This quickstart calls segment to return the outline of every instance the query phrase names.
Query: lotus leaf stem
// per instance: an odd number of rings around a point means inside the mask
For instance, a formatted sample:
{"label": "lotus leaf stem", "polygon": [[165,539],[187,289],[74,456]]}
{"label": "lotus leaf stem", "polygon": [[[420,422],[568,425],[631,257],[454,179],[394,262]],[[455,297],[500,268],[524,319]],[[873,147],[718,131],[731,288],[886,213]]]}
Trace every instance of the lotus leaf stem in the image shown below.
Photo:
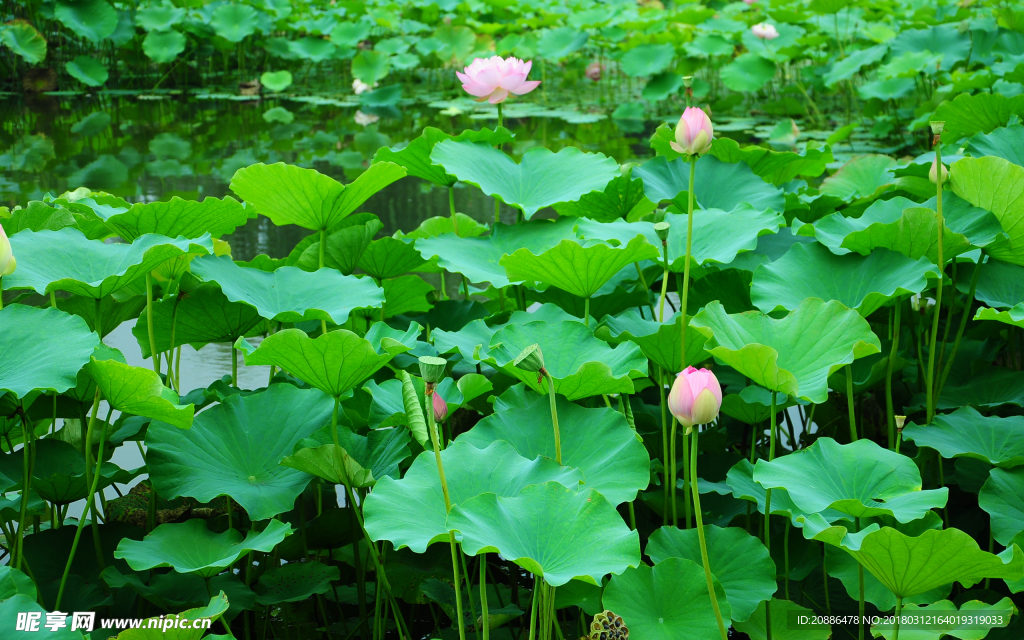
{"label": "lotus leaf stem", "polygon": [[[777,420],[777,391],[772,390],[770,405],[769,462],[774,460],[776,444]],[[763,541],[770,555],[771,546],[770,529],[770,521],[772,489],[767,487],[765,500],[764,525],[764,536]],[[770,599],[766,603],[766,628],[767,640],[771,640],[772,636],[771,629],[771,603]]]}
{"label": "lotus leaf stem", "polygon": [[449,185],[448,190],[448,197],[451,216],[453,231],[456,236],[459,236],[458,223],[454,201],[454,185]]}
{"label": "lotus leaf stem", "polygon": [[897,596],[897,601],[896,605],[894,622],[893,631],[893,640],[898,640],[899,636],[900,624],[900,618],[902,613],[903,599],[901,596]]}
{"label": "lotus leaf stem", "polygon": [[715,591],[709,562],[702,515],[698,485],[697,481],[698,439],[699,425],[694,425],[691,444],[691,476],[693,480],[690,485],[694,503],[697,529],[703,567],[710,599],[722,640],[728,640],[727,628],[724,622]]}
{"label": "lotus leaf stem", "polygon": [[853,376],[852,365],[848,364],[845,367],[847,405],[848,411],[851,442],[856,442],[858,438],[855,414]]}
{"label": "lotus leaf stem", "polygon": [[531,609],[529,635],[529,640],[536,640],[537,616],[540,594],[540,577],[535,575],[534,588],[531,597]]}
{"label": "lotus leaf stem", "polygon": [[[30,436],[33,431],[23,407],[20,412],[23,434],[23,471],[21,501],[18,529],[14,547],[16,553],[15,568],[20,570],[23,559],[23,542],[27,516],[27,509],[31,488],[31,465]],[[96,409],[94,405],[93,417],[95,417]],[[97,388],[97,397],[100,392]]]}
{"label": "lotus leaf stem", "polygon": [[680,371],[684,371],[687,365],[686,358],[686,334],[688,326],[687,308],[688,302],[688,292],[690,281],[690,266],[692,251],[691,252],[693,230],[694,188],[696,163],[699,156],[693,155],[689,158],[690,166],[688,192],[687,233],[683,280],[683,286],[680,295],[680,313],[682,314],[680,352]]}
{"label": "lotus leaf stem", "polygon": [[934,377],[937,335],[941,309],[943,288],[944,272],[943,239],[944,225],[943,210],[942,206],[943,184],[941,152],[941,134],[936,134],[935,139],[936,164],[938,168],[936,178],[937,200],[936,205],[937,227],[937,260],[939,275],[936,293],[936,301],[933,314],[928,357],[928,367],[926,381],[927,424],[931,423],[934,416],[936,403]]}
{"label": "lotus leaf stem", "polygon": [[556,461],[560,466],[562,463],[562,459],[559,424],[558,420],[556,396],[554,381],[547,369],[542,369],[541,373],[546,377],[548,385],[548,392],[553,429]]}
{"label": "lotus leaf stem", "polygon": [[458,547],[462,570],[462,575],[464,575],[467,583],[467,590],[470,607],[471,618],[474,622],[474,635],[479,640],[480,636],[480,629],[476,622],[477,618],[475,601],[472,596],[472,574],[469,572],[465,554],[462,552],[461,547]]}
{"label": "lotus leaf stem", "polygon": [[658,367],[658,384],[660,396],[660,403],[662,427],[662,446],[663,468],[663,524],[668,524],[669,510],[670,480],[671,477],[669,459],[669,428],[667,415],[666,400],[664,377],[664,370]]}
{"label": "lotus leaf stem", "polygon": [[895,449],[895,417],[892,390],[892,376],[896,359],[898,355],[901,327],[901,318],[902,300],[898,298],[894,306],[892,332],[892,344],[886,368],[886,405],[889,447]]}
{"label": "lotus leaf stem", "polygon": [[[318,270],[325,268],[326,227],[320,230],[319,255]],[[326,319],[321,319],[321,334],[327,334]]]}
{"label": "lotus leaf stem", "polygon": [[[145,278],[146,292],[146,316],[148,336],[153,369],[159,376],[160,372],[160,359],[156,347],[153,305],[154,287],[152,273],[148,271]],[[97,297],[96,302],[95,329],[96,333],[102,338],[101,307],[101,299]]]}
{"label": "lotus leaf stem", "polygon": [[487,553],[481,553],[478,560],[480,575],[479,579],[481,610],[481,622],[483,629],[483,640],[489,640],[490,634],[490,627],[487,588]]}
{"label": "lotus leaf stem", "polygon": [[982,265],[986,258],[984,250],[982,250],[972,276],[966,305],[963,311],[953,345],[940,377],[936,393],[938,397],[940,396],[945,383],[952,369],[956,354],[968,320],[971,315],[972,305],[977,288]]}

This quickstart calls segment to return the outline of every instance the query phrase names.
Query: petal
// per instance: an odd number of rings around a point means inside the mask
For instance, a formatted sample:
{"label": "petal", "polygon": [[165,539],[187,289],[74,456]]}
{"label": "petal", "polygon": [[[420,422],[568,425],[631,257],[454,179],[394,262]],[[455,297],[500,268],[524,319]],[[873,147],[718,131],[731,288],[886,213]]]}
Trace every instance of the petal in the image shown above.
{"label": "petal", "polygon": [[498,70],[493,68],[488,68],[480,71],[474,78],[475,82],[479,85],[488,87],[493,90],[499,87],[502,78]]}
{"label": "petal", "polygon": [[488,101],[492,104],[497,104],[502,102],[508,97],[509,93],[506,89],[497,88],[491,95]]}
{"label": "petal", "polygon": [[502,77],[499,87],[510,91],[514,91],[518,87],[525,81],[526,76],[518,73],[511,73]]}
{"label": "petal", "polygon": [[471,95],[479,97],[487,97],[492,93],[492,89],[477,84],[471,83],[462,85],[464,90]]}
{"label": "petal", "polygon": [[516,95],[523,95],[530,92],[536,88],[542,81],[524,81],[515,89],[510,91]]}

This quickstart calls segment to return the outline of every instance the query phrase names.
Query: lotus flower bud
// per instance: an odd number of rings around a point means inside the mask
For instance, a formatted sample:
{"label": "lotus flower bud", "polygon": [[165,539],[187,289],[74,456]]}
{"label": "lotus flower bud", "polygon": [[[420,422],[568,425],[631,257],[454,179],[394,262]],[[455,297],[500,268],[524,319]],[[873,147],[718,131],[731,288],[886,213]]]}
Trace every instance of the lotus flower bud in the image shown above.
{"label": "lotus flower bud", "polygon": [[11,245],[4,229],[0,225],[0,277],[12,274],[16,267],[16,260],[13,254]]}
{"label": "lotus flower bud", "polygon": [[445,376],[447,361],[442,358],[427,356],[423,356],[419,358],[420,375],[427,384],[435,384],[441,381]]}
{"label": "lotus flower bud", "polygon": [[588,79],[595,82],[599,81],[601,79],[604,68],[600,62],[592,62],[586,67],[585,74]]}
{"label": "lotus flower bud", "polygon": [[687,155],[701,155],[710,150],[713,137],[713,128],[710,119],[704,111],[697,107],[688,107],[683,113],[675,130],[675,141],[670,143],[671,148],[680,153]]}
{"label": "lotus flower bud", "polygon": [[435,422],[441,422],[448,416],[448,406],[444,399],[435,391],[432,395],[432,402]]}
{"label": "lotus flower bud", "polygon": [[717,417],[722,401],[722,390],[716,377],[709,369],[697,369],[691,366],[678,375],[669,394],[668,403],[670,411],[687,430],[695,424],[706,424],[711,422]]}
{"label": "lotus flower bud", "polygon": [[[939,179],[939,173],[937,169],[938,163],[937,157],[931,165],[929,172],[929,179],[933,184],[937,184]],[[945,164],[942,164],[941,169],[941,180],[944,185],[948,181],[949,177],[949,172]]]}
{"label": "lotus flower bud", "polygon": [[371,85],[357,78],[353,80],[352,85],[353,92],[357,95],[367,92],[373,89],[377,86],[377,82]]}
{"label": "lotus flower bud", "polygon": [[895,421],[896,429],[901,432],[904,428],[905,423],[906,419],[906,416],[895,415],[894,417]]}
{"label": "lotus flower bud", "polygon": [[671,226],[668,222],[662,221],[654,225],[654,230],[657,236],[662,242],[663,244],[667,242]]}
{"label": "lotus flower bud", "polygon": [[498,56],[487,58],[475,58],[471,64],[464,68],[464,72],[456,72],[464,90],[477,98],[477,102],[488,101],[492,104],[498,104],[507,99],[510,93],[516,95],[522,95],[534,90],[541,82],[525,80],[532,67],[532,61],[524,61],[513,57],[505,58]]}
{"label": "lotus flower bud", "polygon": [[369,114],[365,113],[358,109],[354,115],[354,121],[355,123],[365,127],[375,123],[379,121],[380,117],[374,114]]}
{"label": "lotus flower bud", "polygon": [[768,23],[760,23],[751,27],[752,34],[756,37],[763,40],[772,40],[779,37],[780,34],[774,26]]}
{"label": "lotus flower bud", "polygon": [[533,373],[544,371],[544,358],[539,344],[534,344],[525,348],[517,357],[513,363],[514,366],[525,371]]}

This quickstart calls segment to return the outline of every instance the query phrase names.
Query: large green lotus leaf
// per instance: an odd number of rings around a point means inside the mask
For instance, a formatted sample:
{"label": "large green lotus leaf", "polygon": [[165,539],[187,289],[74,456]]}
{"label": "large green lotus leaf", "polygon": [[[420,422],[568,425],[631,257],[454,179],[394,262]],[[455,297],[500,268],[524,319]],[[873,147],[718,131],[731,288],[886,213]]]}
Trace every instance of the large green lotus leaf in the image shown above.
{"label": "large green lotus leaf", "polygon": [[53,16],[78,36],[94,43],[98,43],[115,32],[118,22],[118,14],[110,4],[104,0],[58,0],[53,10]]}
{"label": "large green lotus leaf", "polygon": [[534,281],[552,285],[572,294],[585,298],[592,296],[624,267],[638,261],[657,258],[661,252],[641,235],[637,235],[623,247],[614,247],[603,244],[583,244],[574,240],[564,240],[554,247],[538,255],[524,247],[500,259],[499,264],[505,268],[510,282]]}
{"label": "large green lotus leaf", "polygon": [[380,162],[372,165],[350,184],[344,185],[329,177],[315,171],[281,163],[269,165],[259,163],[237,170],[231,181],[231,189],[245,201],[254,205],[259,212],[267,216],[277,225],[295,224],[313,230],[327,230],[335,227],[375,193],[407,174],[404,168],[389,162]]}
{"label": "large green lotus leaf", "polygon": [[208,256],[193,261],[191,267],[193,274],[203,280],[217,282],[228,299],[234,302],[242,302],[255,307],[264,318],[285,322],[299,322],[303,320],[326,320],[338,325],[345,323],[353,309],[380,307],[384,301],[384,292],[370,279],[343,275],[332,269],[323,269],[310,273],[295,267],[282,267],[272,272],[242,267],[234,263],[229,256]]}
{"label": "large green lotus leaf", "polygon": [[[732,620],[743,621],[749,618],[760,602],[770,599],[776,589],[776,566],[762,542],[739,527],[722,528],[709,525],[704,527],[709,561],[712,574],[721,583],[732,612]],[[696,529],[681,530],[677,528],[665,526],[656,530],[650,537],[645,552],[657,566],[670,558],[681,558],[700,564],[702,556]]]}
{"label": "large green lotus leaf", "polygon": [[295,500],[312,478],[307,474],[279,465],[281,459],[290,454],[298,441],[313,434],[330,420],[333,404],[329,397],[315,389],[301,390],[289,384],[276,384],[257,394],[228,396],[219,404],[199,414],[189,430],[182,430],[158,421],[151,423],[146,435],[147,461],[153,483],[160,495],[168,499],[185,495],[206,503],[219,496],[227,495],[240,504],[253,520],[263,520],[292,509]]}
{"label": "large green lotus leaf", "polygon": [[945,458],[968,457],[984,461],[998,467],[1008,468],[1024,465],[1024,417],[1016,416],[1003,418],[995,416],[983,416],[973,407],[964,407],[952,413],[935,415],[932,423],[926,426],[911,423],[906,426],[903,433],[905,439],[912,440],[919,446],[929,447],[936,450]]}
{"label": "large green lotus leaf", "polygon": [[293,562],[272,568],[260,576],[259,583],[254,587],[257,594],[256,603],[263,605],[278,604],[284,602],[300,602],[318,594],[324,594],[331,591],[331,582],[340,579],[339,567],[326,565],[320,562],[311,562]]}
{"label": "large green lotus leaf", "polygon": [[545,365],[554,382],[554,391],[572,400],[603,394],[634,393],[633,378],[647,377],[647,360],[634,344],[623,344],[614,349],[594,336],[593,331],[579,321],[566,321],[555,324],[540,321],[509,325],[495,333],[481,359],[488,364],[522,381],[535,390],[546,391],[547,382],[538,382],[538,375],[515,367],[513,362],[522,350],[534,344],[539,344],[544,355]]}
{"label": "large green lotus leaf", "polygon": [[392,337],[384,336],[376,344],[348,330],[340,329],[312,338],[299,329],[285,329],[269,336],[261,342],[258,348],[253,349],[249,343],[240,339],[234,346],[244,352],[246,365],[270,365],[277,366],[333,397],[339,397],[347,391],[354,388],[386,364],[396,355],[410,350],[410,346]]}
{"label": "large green lotus leaf", "polygon": [[835,301],[824,302],[810,297],[785,317],[777,320],[758,312],[727,314],[720,303],[712,302],[690,322],[710,338],[704,348],[718,359],[739,371],[760,386],[817,403],[827,400],[827,378],[832,372],[858,358],[880,351],[880,342],[866,321],[856,312]]}
{"label": "large green lotus leaf", "polygon": [[[735,498],[755,502],[759,513],[763,514],[765,510],[767,493],[765,488],[754,480],[755,467],[747,460],[740,460],[727,473],[726,482]],[[804,511],[797,507],[785,489],[776,488],[772,490],[771,515],[782,515],[788,517],[794,526],[802,527],[806,518]],[[826,509],[816,515],[821,515],[827,522],[831,523],[841,520],[852,520],[849,515],[834,509]]]}
{"label": "large green lotus leaf", "polygon": [[309,439],[301,441],[292,455],[284,458],[281,464],[321,477],[335,484],[345,484],[349,482],[356,488],[373,487],[379,478],[399,476],[399,464],[409,457],[409,431],[404,429],[371,429],[365,437],[356,433],[346,426],[338,426],[339,448],[334,445],[330,426],[322,429]]}
{"label": "large green lotus leaf", "polygon": [[26,575],[20,571],[8,565],[0,566],[0,601],[6,600],[11,597],[20,593],[35,599],[37,595],[36,587],[33,581]]}
{"label": "large green lotus leaf", "polygon": [[875,198],[891,187],[895,182],[895,177],[891,169],[895,162],[891,157],[884,155],[865,155],[852,158],[834,173],[823,181],[820,190],[822,194],[835,197],[847,202]]}
{"label": "large green lotus leaf", "polygon": [[1003,158],[1019,166],[1024,166],[1024,126],[1018,123],[1010,126],[998,128],[988,134],[980,134],[973,137],[967,146],[967,150],[973,157],[990,156],[995,156]]}
{"label": "large green lotus leaf", "polygon": [[[1001,308],[1009,308],[1024,303],[1024,267],[996,261],[986,261],[981,269],[974,297],[992,307]],[[967,281],[962,285],[958,283],[958,287],[964,292],[969,291],[969,281],[973,274],[974,265],[962,265],[958,267],[965,270],[965,277]]]}
{"label": "large green lotus leaf", "polygon": [[105,66],[100,62],[89,56],[76,56],[73,60],[66,62],[65,67],[69,74],[77,80],[87,86],[92,87],[98,87],[103,85],[109,77],[109,73]]}
{"label": "large green lotus leaf", "polygon": [[[57,640],[82,640],[83,636],[81,630],[71,631],[70,624],[52,631],[45,627],[46,617],[49,611],[40,605],[34,596],[19,593],[0,601],[0,622],[5,630],[5,638],[11,640],[31,640],[36,639],[45,634],[48,639]],[[32,612],[38,613],[40,617],[38,629],[34,631],[24,630],[18,630],[17,624],[19,617]]]}
{"label": "large green lotus leaf", "polygon": [[[859,600],[860,578],[859,563],[852,556],[841,549],[830,545],[824,545],[825,560],[829,576],[840,580],[851,599],[855,601]],[[881,611],[892,611],[896,604],[896,596],[883,584],[869,572],[864,572],[865,601],[872,604]],[[927,604],[949,596],[951,585],[943,585],[908,598],[905,604]],[[932,528],[941,528],[941,519],[936,518],[938,526]]]}
{"label": "large green lotus leaf", "polygon": [[136,24],[147,32],[154,31],[164,31],[183,21],[186,17],[186,13],[184,9],[168,5],[152,5],[147,7],[140,7],[137,11],[135,17]]}
{"label": "large green lotus leaf", "polygon": [[[641,317],[639,310],[632,308],[616,316],[605,316],[595,331],[596,336],[612,344],[630,341],[637,345],[646,357],[659,367],[667,371],[678,372],[682,364],[680,354],[681,314],[675,313],[664,324]],[[708,353],[703,349],[708,337],[695,328],[687,326],[687,351],[685,361],[685,366],[695,365],[708,359]]]}
{"label": "large green lotus leaf", "polygon": [[[691,243],[691,257],[698,266],[711,263],[730,264],[739,253],[756,249],[759,237],[768,234],[775,234],[780,227],[785,225],[785,217],[770,210],[759,210],[740,204],[728,213],[719,209],[694,210],[693,239]],[[684,272],[686,250],[687,218],[685,214],[667,213],[664,220],[671,224],[668,241],[670,271]]]}
{"label": "large green lotus leaf", "polygon": [[607,573],[618,574],[641,563],[638,533],[630,529],[609,501],[595,490],[570,489],[556,482],[526,486],[515,496],[506,497],[490,493],[481,494],[453,507],[449,513],[447,526],[461,534],[463,548],[469,555],[495,551],[557,588],[575,578],[599,586]]}
{"label": "large green lotus leaf", "polygon": [[[145,307],[146,301],[145,296],[140,295],[121,300],[116,299],[112,296],[101,298],[100,321],[100,333],[104,338],[125,322],[138,318],[139,314]],[[73,295],[57,299],[57,308],[65,312],[79,317],[85,320],[91,331],[96,331],[96,300],[92,298]]]}
{"label": "large green lotus leaf", "polygon": [[1024,328],[1024,302],[1007,310],[1001,311],[994,309],[982,307],[978,309],[974,318],[976,320],[992,320],[1013,326]]}
{"label": "large green lotus leaf", "polygon": [[771,263],[762,265],[754,272],[751,289],[751,301],[764,312],[796,309],[807,297],[838,301],[866,317],[891,300],[922,292],[929,286],[929,279],[938,280],[940,275],[937,267],[926,258],[912,259],[893,251],[878,249],[865,256],[857,254],[835,255],[824,246],[817,243],[799,243],[792,246],[785,255]]}
{"label": "large green lotus leaf", "polygon": [[[175,317],[175,298],[156,301],[153,306],[153,319],[156,348],[159,353],[178,346],[190,345],[197,350],[208,343],[224,343],[233,344],[236,340],[253,332],[263,321],[257,309],[246,304],[229,301],[216,283],[208,283],[200,286],[178,299]],[[132,330],[144,358],[151,358],[147,314],[142,312]],[[171,339],[172,325],[174,330],[173,343]]]}
{"label": "large green lotus leaf", "polygon": [[[785,199],[781,190],[763,180],[744,163],[727,163],[713,157],[704,157],[697,162],[694,185],[695,202],[703,209],[718,209],[731,212],[744,204],[759,210],[784,211]],[[681,158],[669,161],[665,156],[659,156],[634,169],[632,174],[643,181],[646,196],[653,202],[675,201],[685,212],[690,169],[689,162]]]}
{"label": "large green lotus leaf", "polygon": [[155,63],[161,64],[172,62],[181,53],[185,50],[186,42],[186,37],[178,31],[171,30],[167,31],[152,31],[147,34],[142,44],[142,48],[147,57]]}
{"label": "large green lotus leaf", "polygon": [[127,241],[133,241],[143,235],[152,233],[173,238],[179,237],[198,238],[208,233],[214,237],[230,234],[256,214],[229,196],[223,199],[207,198],[201,201],[187,200],[174,196],[169,201],[161,202],[135,203],[130,208],[95,205],[89,207],[112,231]]}
{"label": "large green lotus leaf", "polygon": [[535,254],[541,254],[556,246],[565,239],[575,239],[574,218],[561,218],[555,221],[538,220],[516,225],[495,224],[490,235],[482,237],[460,237],[452,233],[446,233],[437,237],[418,239],[415,246],[423,258],[429,260],[436,257],[439,265],[448,271],[464,274],[471,282],[489,282],[498,288],[510,285],[505,268],[498,263],[503,256],[524,248]]}
{"label": "large green lotus leaf", "polygon": [[[767,420],[771,414],[771,392],[759,386],[753,385],[742,388],[738,393],[731,393],[724,396],[721,408],[722,412],[746,424],[758,425]],[[781,409],[795,404],[785,394],[776,397],[777,409]]]}
{"label": "large green lotus leaf", "polygon": [[[45,500],[63,505],[85,499],[89,494],[90,485],[86,478],[85,461],[80,449],[66,442],[50,438],[38,441],[35,450],[35,461],[32,468],[32,490]],[[116,483],[125,484],[147,470],[143,467],[132,471],[124,470],[112,463],[105,462],[101,468],[98,486],[101,489]],[[16,471],[18,480],[17,487],[21,488],[21,474],[23,470],[20,460],[8,459],[5,463],[4,475]]]}
{"label": "large green lotus leaf", "polygon": [[721,69],[722,82],[731,90],[737,92],[756,92],[766,85],[776,74],[777,67],[773,61],[756,53],[748,52],[741,55]]}
{"label": "large green lotus leaf", "polygon": [[[886,248],[915,259],[923,256],[937,264],[937,215],[934,209],[936,197],[920,205],[901,196],[890,199],[876,201],[858,218],[845,217],[840,213],[829,214],[812,225],[805,225],[798,231],[802,235],[814,236],[838,255],[852,251],[866,255],[876,248]],[[1006,237],[998,220],[989,212],[971,205],[950,191],[943,193],[943,256],[947,259],[978,247],[985,247]]]}
{"label": "large green lotus leaf", "polygon": [[1005,469],[996,467],[989,472],[989,476],[982,487],[978,497],[979,506],[990,515],[992,533],[995,540],[1004,545],[1010,545],[1016,536],[1024,532],[1024,468]]}
{"label": "large green lotus leaf", "polygon": [[159,375],[150,369],[131,366],[115,360],[98,360],[94,355],[87,366],[87,370],[100,389],[103,400],[107,401],[113,408],[128,414],[146,417],[156,420],[160,420],[184,429],[189,428],[193,421],[194,405],[178,405],[179,399],[176,393],[164,386]]}
{"label": "large green lotus leaf", "polygon": [[891,527],[883,527],[873,524],[856,533],[849,533],[844,526],[827,526],[821,520],[815,527],[807,526],[804,530],[805,537],[816,539],[846,550],[897,597],[908,598],[954,582],[959,582],[967,588],[986,578],[1019,579],[1024,575],[1024,552],[1015,544],[998,555],[984,552],[970,535],[958,529],[927,530],[916,536],[909,536]]}
{"label": "large green lotus leaf", "polygon": [[[1005,598],[993,604],[977,600],[964,601],[960,607],[947,599],[925,605],[909,604],[902,609],[903,614],[911,619],[921,619],[935,622],[922,629],[915,626],[909,628],[905,625],[900,628],[899,637],[905,640],[939,640],[943,638],[957,638],[965,640],[981,640],[989,635],[990,629],[1007,627],[1017,610],[1011,598]],[[893,640],[895,636],[892,624],[879,623],[871,625],[871,633],[876,637]],[[970,622],[970,617],[974,617],[978,622]],[[960,620],[966,620],[961,625]]]}
{"label": "large green lotus leaf", "polygon": [[944,121],[943,139],[947,144],[978,133],[989,133],[995,129],[1006,125],[1012,114],[1024,115],[1024,96],[1007,97],[998,93],[981,92],[975,95],[966,92],[958,94],[953,100],[948,100],[939,105],[930,119],[934,121]]}
{"label": "large green lotus leaf", "polygon": [[[205,624],[178,622],[182,626],[163,629],[164,620],[177,618],[181,620],[198,621],[207,618],[211,623],[227,613],[230,608],[227,595],[224,591],[220,591],[218,595],[212,597],[208,605],[200,608],[196,608],[144,620],[140,628],[130,628],[116,635],[117,640],[200,640],[206,632]],[[205,635],[206,638],[224,640],[230,636]]]}
{"label": "large green lotus leaf", "polygon": [[[328,235],[324,258],[324,266],[337,269],[345,275],[352,275],[360,258],[376,234],[382,229],[383,225],[375,215],[367,213],[360,213],[347,217],[333,232]],[[310,244],[303,249],[294,264],[308,271],[316,271],[319,267],[319,236],[314,234],[309,236]],[[304,245],[300,243],[293,251],[293,255]],[[290,255],[288,264],[292,264]]]}
{"label": "large green lotus leaf", "polygon": [[580,321],[575,317],[570,315],[554,304],[546,303],[530,312],[517,310],[513,312],[505,323],[488,324],[486,317],[469,322],[458,331],[434,330],[430,335],[439,354],[458,352],[469,364],[478,364],[486,355],[487,347],[495,333],[508,325],[543,321],[553,324],[565,321]]}
{"label": "large green lotus leaf", "polygon": [[990,211],[997,217],[1009,238],[995,243],[985,249],[991,257],[1013,264],[1024,265],[1024,225],[1020,224],[1024,216],[1024,168],[999,157],[990,156],[981,158],[964,158],[951,165],[950,186],[957,195],[973,205]]}
{"label": "large green lotus leaf", "polygon": [[408,175],[421,178],[441,186],[450,187],[460,180],[455,176],[448,174],[442,167],[431,162],[430,154],[436,144],[446,140],[481,142],[493,145],[498,145],[514,141],[514,134],[504,128],[498,128],[493,131],[485,128],[479,131],[467,130],[454,137],[434,127],[425,127],[421,135],[415,138],[401,149],[384,147],[379,148],[374,156],[374,162],[388,161],[406,168]]}
{"label": "large green lotus leaf", "polygon": [[51,389],[61,393],[76,386],[78,372],[88,362],[100,339],[91,331],[83,319],[52,308],[42,309],[11,303],[0,311],[0,389],[13,393],[15,398],[22,398],[35,389]]}
{"label": "large green lotus leaf", "polygon": [[[815,611],[787,600],[771,599],[771,621],[772,633],[771,637],[775,640],[827,640],[832,637],[832,626],[827,624],[802,624],[798,627],[792,624],[797,615],[809,616],[812,620],[815,615]],[[734,623],[734,628],[739,632],[747,634],[751,640],[768,640],[766,617],[766,603],[762,601],[747,621]]]}
{"label": "large green lotus leaf", "polygon": [[[414,273],[382,281],[382,285],[385,297],[384,309],[385,317],[389,318],[400,315],[422,314],[430,311],[432,307],[429,296],[437,292],[434,287]],[[368,318],[380,317],[373,311],[362,311],[358,313]]]}
{"label": "large green lotus leaf", "polygon": [[754,480],[766,488],[785,488],[795,505],[808,514],[834,509],[856,517],[891,515],[904,524],[922,518],[930,509],[945,506],[949,489],[923,490],[920,471],[912,459],[883,448],[867,438],[843,446],[830,438],[820,438],[798,455],[784,456],[773,461],[759,460],[754,469]]}
{"label": "large green lotus leaf", "polygon": [[[367,531],[373,540],[388,540],[398,548],[406,547],[423,554],[431,543],[448,539],[447,512],[434,453],[427,451],[419,454],[402,479],[382,478],[364,503],[364,514]],[[490,442],[483,450],[463,440],[452,444],[441,452],[450,501],[453,507],[479,495],[489,493],[505,497],[515,497],[527,486],[553,481],[573,489],[583,482],[583,472],[569,466],[561,467],[551,459],[539,456],[532,460],[520,456],[511,444],[501,441]]]}
{"label": "large green lotus leaf", "polygon": [[941,409],[957,409],[964,406],[971,406],[982,409],[996,407],[1007,404],[1013,404],[1024,407],[1024,378],[1019,372],[999,367],[992,367],[983,370],[970,377],[967,383],[955,387],[951,385],[943,389],[937,405]]}
{"label": "large green lotus leaf", "polygon": [[31,64],[38,64],[45,59],[47,51],[47,42],[40,32],[28,22],[23,20],[15,20],[0,28],[0,41],[14,52]]}
{"label": "large green lotus leaf", "polygon": [[555,204],[554,209],[562,216],[571,216],[584,217],[603,222],[610,222],[623,219],[634,220],[654,210],[655,206],[644,194],[642,181],[633,177],[628,173],[624,173],[609,182],[603,191],[585,194],[578,201]]}
{"label": "large green lotus leaf", "polygon": [[[702,565],[687,559],[672,556],[652,567],[643,564],[612,577],[605,589],[602,600],[604,607],[621,616],[633,636],[647,640],[702,640],[715,637],[718,632],[717,622],[712,606]],[[724,587],[713,575],[712,582],[722,616],[728,621],[732,612]]]}
{"label": "large green lotus leaf", "polygon": [[213,246],[209,235],[196,239],[179,238],[175,239],[153,234],[142,235],[131,244],[109,244],[89,239],[78,229],[69,227],[54,231],[21,231],[10,238],[12,249],[18,260],[18,267],[14,273],[4,277],[4,287],[8,289],[31,288],[43,296],[57,290],[94,298],[101,298],[131,285],[139,278],[168,260],[187,254],[213,254]]}
{"label": "large green lotus leaf", "polygon": [[115,558],[125,560],[132,569],[139,571],[162,567],[170,567],[180,573],[196,573],[205,579],[214,576],[249,551],[271,552],[275,546],[292,533],[291,526],[278,520],[271,519],[262,531],[249,530],[244,538],[235,528],[220,534],[210,531],[203,519],[191,519],[181,523],[169,523],[160,525],[141,541],[122,539],[114,553]]}
{"label": "large green lotus leaf", "polygon": [[415,247],[416,240],[407,241],[389,237],[385,237],[369,243],[362,252],[358,261],[358,267],[367,274],[378,280],[393,278],[412,271],[425,271],[424,267],[428,266]]}
{"label": "large green lotus leaf", "polygon": [[447,140],[435,144],[429,159],[460,180],[477,186],[487,195],[496,196],[507,204],[520,208],[528,220],[540,209],[558,203],[578,200],[583,194],[602,189],[618,174],[618,165],[615,160],[599,153],[595,154],[585,153],[573,147],[565,147],[556,154],[543,147],[535,147],[526,151],[518,164],[501,150],[481,142]]}
{"label": "large green lotus leaf", "polygon": [[[650,458],[643,444],[622,414],[606,407],[584,408],[559,396],[556,400],[563,465],[579,468],[584,474],[584,487],[598,491],[615,505],[634,500],[638,492],[646,488],[650,480]],[[554,438],[548,398],[516,384],[493,402],[495,413],[482,419],[470,430],[457,438],[455,442],[467,442],[481,449],[502,440],[512,445],[523,458],[533,459],[540,455],[555,460]]]}
{"label": "large green lotus leaf", "polygon": [[239,4],[225,4],[217,7],[213,12],[209,23],[217,35],[233,43],[238,43],[255,32],[259,24],[258,12],[251,6]]}
{"label": "large green lotus leaf", "polygon": [[756,145],[741,146],[735,140],[725,137],[715,138],[709,154],[726,163],[745,162],[755,174],[776,186],[780,186],[800,176],[816,177],[824,173],[829,163],[833,162],[831,148],[827,145],[816,149],[808,148],[802,153],[787,151],[776,151]]}

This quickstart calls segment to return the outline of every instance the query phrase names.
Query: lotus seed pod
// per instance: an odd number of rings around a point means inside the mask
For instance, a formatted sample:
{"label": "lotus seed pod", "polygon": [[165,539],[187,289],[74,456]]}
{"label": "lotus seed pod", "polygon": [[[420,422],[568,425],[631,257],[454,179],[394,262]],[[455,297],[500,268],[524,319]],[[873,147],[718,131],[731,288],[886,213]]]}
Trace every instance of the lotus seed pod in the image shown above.
{"label": "lotus seed pod", "polygon": [[657,236],[663,243],[666,242],[669,235],[670,228],[670,224],[667,222],[659,222],[654,225],[654,230]]}
{"label": "lotus seed pod", "polygon": [[424,356],[419,358],[420,375],[426,383],[435,384],[444,379],[447,361],[442,358],[428,356]]}
{"label": "lotus seed pod", "polygon": [[897,416],[894,416],[896,428],[898,431],[902,431],[906,420],[906,416],[895,415]]}
{"label": "lotus seed pod", "polygon": [[591,631],[589,636],[589,640],[628,640],[629,636],[629,631],[622,618],[609,610],[605,610],[595,616],[591,626]]}
{"label": "lotus seed pod", "polygon": [[517,357],[512,364],[518,368],[528,372],[541,372],[544,368],[544,358],[539,344],[534,344],[525,348]]}
{"label": "lotus seed pod", "polygon": [[931,130],[934,135],[939,135],[943,132],[945,123],[944,121],[933,121],[929,123]]}

